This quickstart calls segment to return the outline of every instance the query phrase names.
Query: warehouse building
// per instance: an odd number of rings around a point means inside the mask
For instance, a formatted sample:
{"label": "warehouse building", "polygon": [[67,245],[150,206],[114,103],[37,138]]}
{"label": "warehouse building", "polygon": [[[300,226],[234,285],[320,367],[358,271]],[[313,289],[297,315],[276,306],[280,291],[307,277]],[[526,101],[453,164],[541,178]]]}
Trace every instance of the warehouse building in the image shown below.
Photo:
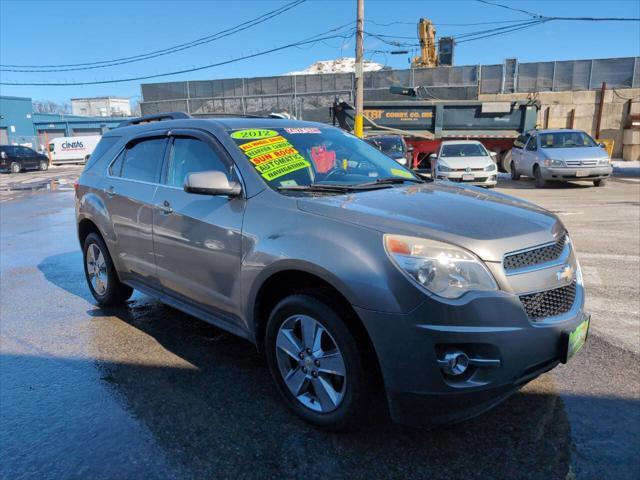
{"label": "warehouse building", "polygon": [[0,96],[0,144],[16,144],[29,146],[38,150],[45,150],[50,139],[68,136],[101,135],[106,131],[115,128],[128,117],[108,117],[34,113],[31,98],[23,97]]}

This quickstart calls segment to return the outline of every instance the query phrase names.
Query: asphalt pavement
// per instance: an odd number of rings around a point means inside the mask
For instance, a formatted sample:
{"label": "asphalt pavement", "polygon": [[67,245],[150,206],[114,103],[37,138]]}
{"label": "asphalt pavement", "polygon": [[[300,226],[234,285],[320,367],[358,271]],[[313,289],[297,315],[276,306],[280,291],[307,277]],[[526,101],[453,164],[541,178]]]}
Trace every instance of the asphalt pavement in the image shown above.
{"label": "asphalt pavement", "polygon": [[219,478],[423,478],[640,479],[640,219],[640,184],[633,179],[613,179],[605,188],[589,188],[584,183],[538,190],[529,182],[505,182],[496,190],[526,198],[558,213],[569,229],[584,271],[593,325],[586,345],[570,362],[535,380],[491,412],[458,425],[423,431],[400,427],[381,416],[356,433],[330,434],[308,426],[290,414],[278,396],[264,362],[251,344],[137,293],[125,308],[105,310],[96,306],[85,284],[80,250],[75,236],[72,185],[73,173],[54,172],[63,188],[25,189],[16,194],[8,187],[0,198],[0,475],[1,479]]}

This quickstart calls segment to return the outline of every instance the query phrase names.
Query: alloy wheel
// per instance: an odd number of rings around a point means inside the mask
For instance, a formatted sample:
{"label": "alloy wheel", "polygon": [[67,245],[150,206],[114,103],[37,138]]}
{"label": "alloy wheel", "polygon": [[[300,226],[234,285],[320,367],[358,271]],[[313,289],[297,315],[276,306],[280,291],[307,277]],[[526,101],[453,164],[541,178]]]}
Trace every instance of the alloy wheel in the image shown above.
{"label": "alloy wheel", "polygon": [[87,273],[90,282],[95,292],[100,296],[105,295],[108,287],[107,265],[103,254],[99,246],[92,242],[88,247],[86,257],[86,263]]}
{"label": "alloy wheel", "polygon": [[345,361],[335,340],[323,325],[315,319],[306,315],[295,315],[286,319],[279,328],[276,339],[276,354],[279,370],[283,380],[289,391],[302,405],[316,412],[325,413],[333,411],[339,407],[344,397],[347,383]]}

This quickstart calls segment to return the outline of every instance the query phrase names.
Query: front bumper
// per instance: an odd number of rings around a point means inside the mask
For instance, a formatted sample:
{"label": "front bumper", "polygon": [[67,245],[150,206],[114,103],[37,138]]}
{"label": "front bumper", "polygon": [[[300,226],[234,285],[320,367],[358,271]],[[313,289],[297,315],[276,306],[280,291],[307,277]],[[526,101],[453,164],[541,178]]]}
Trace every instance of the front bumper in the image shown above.
{"label": "front bumper", "polygon": [[[487,171],[476,171],[468,173],[466,172],[443,172],[438,170],[436,175],[437,179],[479,186],[495,186],[497,183],[497,170]],[[468,175],[473,175],[473,179],[464,179]]]}
{"label": "front bumper", "polygon": [[[556,366],[562,360],[566,332],[573,330],[585,317],[583,287],[579,285],[579,293],[571,310],[561,317],[535,322],[529,320],[517,295],[501,291],[489,294],[470,293],[457,300],[446,301],[427,298],[424,303],[408,314],[390,314],[356,308],[373,342],[381,368],[392,418],[397,422],[410,425],[425,425],[457,422],[477,415],[499,403],[526,383]],[[476,357],[497,358],[501,361],[498,367],[472,367],[460,377],[447,376],[440,368],[437,362],[442,350],[457,348]]]}
{"label": "front bumper", "polygon": [[606,166],[586,167],[541,167],[541,172],[543,179],[548,180],[562,181],[595,180],[608,178],[612,174],[613,170],[612,165],[604,165]]}

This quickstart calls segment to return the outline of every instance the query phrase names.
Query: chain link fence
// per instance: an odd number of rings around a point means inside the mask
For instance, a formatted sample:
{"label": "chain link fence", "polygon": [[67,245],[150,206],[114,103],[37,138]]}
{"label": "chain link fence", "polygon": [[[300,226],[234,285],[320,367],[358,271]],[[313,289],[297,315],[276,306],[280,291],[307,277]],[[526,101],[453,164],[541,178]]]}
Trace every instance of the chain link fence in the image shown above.
{"label": "chain link fence", "polygon": [[[364,73],[365,101],[404,99],[389,92],[389,86],[396,85],[413,87],[420,86],[422,95],[429,100],[466,100],[477,99],[479,94],[597,89],[605,80],[610,88],[625,88],[640,87],[640,57],[608,59],[526,63],[518,63],[516,59],[508,59],[501,65],[442,67],[423,69],[385,70]],[[300,119],[325,122],[331,120],[329,110],[336,98],[353,104],[355,82],[354,73],[334,73],[336,74],[297,75],[143,84],[141,110],[143,115],[172,111],[184,111],[193,115],[228,114],[249,114],[264,115],[275,112],[287,112]]]}

